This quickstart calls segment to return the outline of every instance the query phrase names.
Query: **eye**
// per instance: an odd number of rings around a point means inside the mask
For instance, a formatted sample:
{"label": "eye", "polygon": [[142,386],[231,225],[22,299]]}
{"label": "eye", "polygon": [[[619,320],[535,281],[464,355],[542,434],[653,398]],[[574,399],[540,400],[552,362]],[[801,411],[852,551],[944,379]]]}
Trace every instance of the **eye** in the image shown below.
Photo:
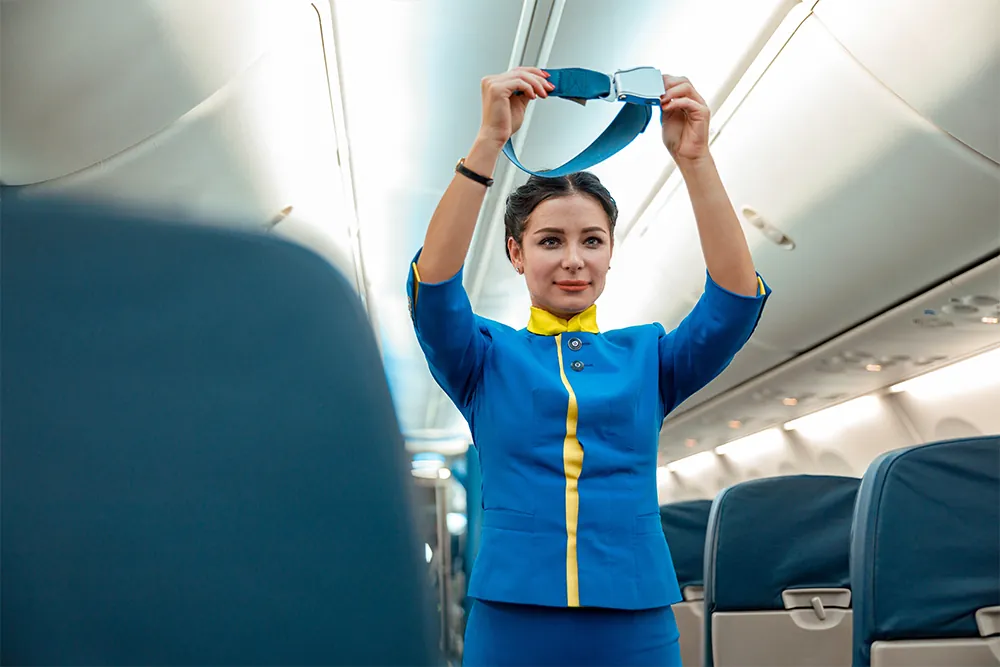
{"label": "eye", "polygon": [[598,246],[603,244],[603,239],[599,237],[593,236],[586,239],[585,244],[594,247]]}
{"label": "eye", "polygon": [[558,244],[559,240],[558,238],[553,236],[549,236],[542,239],[538,244],[542,246],[552,247],[557,244]]}

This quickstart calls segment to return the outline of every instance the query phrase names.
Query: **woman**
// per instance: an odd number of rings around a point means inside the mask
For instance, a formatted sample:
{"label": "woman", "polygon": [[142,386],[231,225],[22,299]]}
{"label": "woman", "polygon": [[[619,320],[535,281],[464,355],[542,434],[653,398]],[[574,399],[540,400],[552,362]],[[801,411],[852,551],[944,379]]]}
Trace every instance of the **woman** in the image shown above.
{"label": "woman", "polygon": [[469,422],[481,464],[484,515],[481,545],[468,592],[476,600],[466,627],[465,665],[681,665],[671,606],[682,599],[659,520],[655,469],[661,421],[673,408],[720,373],[752,334],[769,291],[756,273],[746,241],[708,150],[708,106],[686,79],[666,76],[661,105],[662,139],[684,177],[691,198],[708,271],[705,292],[688,317],[670,334],[659,323],[608,332],[598,330],[595,301],[601,295],[612,255],[617,206],[595,176],[583,172],[554,180],[534,177],[508,197],[505,217],[507,254],[516,271],[525,277],[532,303],[527,328],[518,331],[474,314],[462,285],[462,270],[484,195],[504,143],[521,125],[527,104],[555,90],[542,69],[524,67],[482,80],[482,128],[431,218],[424,245],[412,262],[407,289],[415,331],[433,376]]}

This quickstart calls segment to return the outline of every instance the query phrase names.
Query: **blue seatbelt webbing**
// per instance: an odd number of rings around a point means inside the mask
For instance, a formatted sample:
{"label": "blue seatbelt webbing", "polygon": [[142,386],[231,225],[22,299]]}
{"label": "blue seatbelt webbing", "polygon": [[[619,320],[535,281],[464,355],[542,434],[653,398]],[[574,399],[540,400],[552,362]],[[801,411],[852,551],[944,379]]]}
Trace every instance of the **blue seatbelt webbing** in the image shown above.
{"label": "blue seatbelt webbing", "polygon": [[[648,100],[638,103],[627,102],[606,130],[593,142],[579,154],[561,166],[550,170],[534,171],[528,169],[517,159],[511,139],[504,145],[503,152],[512,163],[525,172],[536,176],[553,178],[587,169],[605,160],[623,149],[645,130],[652,116],[652,105]],[[606,98],[613,93],[611,79],[607,74],[581,68],[548,69],[549,80],[555,87],[549,96],[583,100]]]}

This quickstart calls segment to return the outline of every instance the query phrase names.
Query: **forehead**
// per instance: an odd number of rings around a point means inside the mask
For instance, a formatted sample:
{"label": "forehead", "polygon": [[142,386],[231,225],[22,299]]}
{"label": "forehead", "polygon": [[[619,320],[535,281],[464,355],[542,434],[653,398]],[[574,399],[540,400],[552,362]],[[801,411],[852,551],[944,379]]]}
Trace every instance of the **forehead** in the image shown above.
{"label": "forehead", "polygon": [[567,196],[554,197],[541,202],[534,210],[528,220],[527,231],[543,227],[550,228],[558,228],[564,230],[568,233],[596,226],[608,231],[610,226],[607,215],[599,202],[592,197],[585,195],[576,194]]}

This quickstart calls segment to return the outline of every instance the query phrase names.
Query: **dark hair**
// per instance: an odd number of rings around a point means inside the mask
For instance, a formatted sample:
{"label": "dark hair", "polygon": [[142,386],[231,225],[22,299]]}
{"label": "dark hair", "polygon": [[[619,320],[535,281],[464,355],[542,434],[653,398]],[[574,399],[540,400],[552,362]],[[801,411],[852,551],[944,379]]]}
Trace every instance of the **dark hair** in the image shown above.
{"label": "dark hair", "polygon": [[548,199],[579,194],[590,196],[600,204],[607,215],[609,223],[609,232],[613,236],[619,208],[607,189],[596,176],[588,172],[578,172],[556,178],[539,177],[532,175],[525,184],[515,189],[506,199],[504,216],[505,232],[504,246],[509,261],[511,259],[507,239],[512,238],[520,245],[530,215],[539,204]]}

